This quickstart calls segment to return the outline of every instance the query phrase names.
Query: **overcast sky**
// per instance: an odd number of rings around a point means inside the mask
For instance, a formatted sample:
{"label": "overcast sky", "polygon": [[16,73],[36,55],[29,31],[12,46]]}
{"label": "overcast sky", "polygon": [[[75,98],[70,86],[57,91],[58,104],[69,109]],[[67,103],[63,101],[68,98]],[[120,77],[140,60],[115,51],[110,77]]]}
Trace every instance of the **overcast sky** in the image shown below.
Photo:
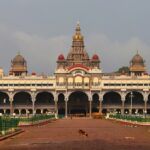
{"label": "overcast sky", "polygon": [[86,49],[90,56],[90,57],[95,53],[99,54],[101,61],[101,67],[104,72],[111,72],[116,70],[122,66],[128,66],[129,62],[138,50],[139,52],[146,62],[146,66],[149,73],[150,71],[150,0],[0,0],[0,67],[3,68],[5,73],[8,73],[10,66],[11,59],[19,52],[24,56],[27,61],[29,73],[33,72],[50,74],[54,72],[56,65],[56,61],[59,54],[62,53],[66,56],[70,48],[75,27],[78,20],[80,21],[82,32],[85,38],[85,43]]}

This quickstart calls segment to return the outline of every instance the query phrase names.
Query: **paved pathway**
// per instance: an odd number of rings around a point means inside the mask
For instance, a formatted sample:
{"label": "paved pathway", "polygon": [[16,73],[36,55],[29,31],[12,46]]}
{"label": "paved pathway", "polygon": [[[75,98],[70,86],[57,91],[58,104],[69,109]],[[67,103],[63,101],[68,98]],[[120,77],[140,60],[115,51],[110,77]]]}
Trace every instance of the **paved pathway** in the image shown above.
{"label": "paved pathway", "polygon": [[[0,150],[30,150],[28,149],[37,150],[47,150],[51,149],[56,150],[72,150],[76,149],[89,150],[107,150],[111,149],[120,150],[135,150],[133,149],[140,150],[150,150],[150,127],[135,127],[137,128],[123,126],[117,123],[105,120],[89,119],[79,119],[64,119],[55,121],[44,126],[36,127],[32,127],[26,128],[24,133],[21,134],[1,142],[0,143]],[[88,137],[83,136],[79,135],[78,130],[83,129],[88,133]]]}

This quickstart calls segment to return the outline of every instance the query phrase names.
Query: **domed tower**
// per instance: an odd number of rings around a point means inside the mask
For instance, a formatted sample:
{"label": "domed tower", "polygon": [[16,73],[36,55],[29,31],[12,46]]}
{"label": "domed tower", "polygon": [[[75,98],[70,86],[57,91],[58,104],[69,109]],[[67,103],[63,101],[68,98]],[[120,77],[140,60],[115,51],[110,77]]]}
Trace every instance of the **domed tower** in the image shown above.
{"label": "domed tower", "polygon": [[81,33],[80,25],[78,22],[75,30],[75,33],[73,37],[72,46],[70,51],[67,57],[67,65],[68,67],[76,64],[82,64],[88,67],[89,67],[89,57],[86,51],[85,52],[84,43],[84,38],[82,34]]}
{"label": "domed tower", "polygon": [[139,55],[138,52],[137,53],[132,59],[130,62],[130,69],[129,67],[130,71],[130,74],[133,75],[139,76],[143,75],[146,71],[145,65],[145,61],[143,60],[142,56]]}
{"label": "domed tower", "polygon": [[95,53],[92,57],[91,62],[91,68],[98,68],[99,70],[100,66],[100,60],[98,55],[96,54]]}
{"label": "domed tower", "polygon": [[19,76],[23,75],[27,75],[27,65],[26,61],[22,55],[18,54],[17,54],[11,62],[11,68],[9,73],[12,75]]}
{"label": "domed tower", "polygon": [[66,64],[66,62],[65,58],[63,54],[61,54],[58,56],[57,63],[57,69],[64,69]]}

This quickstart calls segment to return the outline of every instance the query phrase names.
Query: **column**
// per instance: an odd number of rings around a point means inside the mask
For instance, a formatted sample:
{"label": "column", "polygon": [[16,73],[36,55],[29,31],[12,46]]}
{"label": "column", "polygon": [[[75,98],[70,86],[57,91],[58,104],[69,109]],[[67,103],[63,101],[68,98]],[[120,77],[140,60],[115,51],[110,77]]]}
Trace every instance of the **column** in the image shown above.
{"label": "column", "polygon": [[4,114],[6,114],[6,109],[4,109]]}
{"label": "column", "polygon": [[58,116],[58,107],[57,102],[59,102],[55,100],[55,117],[57,120]]}
{"label": "column", "polygon": [[144,114],[148,113],[147,112],[147,101],[144,101]]}
{"label": "column", "polygon": [[122,100],[122,105],[121,110],[121,114],[124,115],[124,106],[125,100]]}
{"label": "column", "polygon": [[147,92],[145,92],[144,95],[144,112],[143,112],[145,117],[146,117],[147,111],[147,105],[148,97],[149,93]]}
{"label": "column", "polygon": [[102,113],[102,100],[99,100],[99,113]]}
{"label": "column", "polygon": [[126,96],[126,92],[122,91],[121,94],[121,99],[122,103],[121,110],[121,114],[124,115],[125,111],[124,113],[125,109],[125,104]]}
{"label": "column", "polygon": [[92,115],[92,100],[89,100],[89,116],[91,119]]}
{"label": "column", "polygon": [[32,96],[32,113],[34,116],[36,112],[35,111],[35,102],[36,98],[35,93],[32,93],[31,98]]}
{"label": "column", "polygon": [[14,96],[13,92],[9,92],[8,95],[9,95],[10,107],[10,114],[12,115],[14,113],[13,100],[13,96]]}
{"label": "column", "polygon": [[68,115],[68,100],[65,100],[65,116],[67,119]]}
{"label": "column", "polygon": [[19,111],[19,116],[21,116],[21,109],[17,110]]}
{"label": "column", "polygon": [[10,104],[10,114],[13,114],[14,113],[13,102],[11,99]]}

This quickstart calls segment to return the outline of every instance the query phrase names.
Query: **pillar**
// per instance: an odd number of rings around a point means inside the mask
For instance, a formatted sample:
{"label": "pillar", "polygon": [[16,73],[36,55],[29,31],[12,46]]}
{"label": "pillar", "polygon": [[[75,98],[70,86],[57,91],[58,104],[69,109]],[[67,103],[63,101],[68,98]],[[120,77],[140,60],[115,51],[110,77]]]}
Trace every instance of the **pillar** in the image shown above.
{"label": "pillar", "polygon": [[147,101],[144,101],[144,114],[148,113],[147,112]]}
{"label": "pillar", "polygon": [[144,95],[144,113],[146,117],[147,111],[147,105],[148,97],[149,93],[147,92],[145,92]]}
{"label": "pillar", "polygon": [[99,100],[99,113],[102,113],[102,100]]}
{"label": "pillar", "polygon": [[14,111],[13,103],[13,99],[14,95],[12,91],[8,93],[9,97],[10,105],[10,114],[13,115]]}
{"label": "pillar", "polygon": [[92,115],[92,100],[89,100],[89,116],[91,119]]}
{"label": "pillar", "polygon": [[11,99],[10,104],[10,114],[13,114],[14,113],[13,102]]}
{"label": "pillar", "polygon": [[21,116],[21,109],[18,109],[19,113],[19,116]]}
{"label": "pillar", "polygon": [[65,116],[67,119],[68,115],[68,97],[66,97],[65,100]]}
{"label": "pillar", "polygon": [[126,97],[126,93],[127,92],[123,91],[121,93],[121,99],[122,103],[121,110],[121,114],[124,115],[125,111],[125,103]]}
{"label": "pillar", "polygon": [[31,94],[32,102],[32,113],[34,116],[36,112],[35,107],[36,96],[34,92]]}
{"label": "pillar", "polygon": [[55,100],[55,117],[57,120],[58,116],[58,103],[56,102],[59,102]]}
{"label": "pillar", "polygon": [[121,114],[124,115],[124,106],[125,100],[122,100],[122,105],[121,110]]}

